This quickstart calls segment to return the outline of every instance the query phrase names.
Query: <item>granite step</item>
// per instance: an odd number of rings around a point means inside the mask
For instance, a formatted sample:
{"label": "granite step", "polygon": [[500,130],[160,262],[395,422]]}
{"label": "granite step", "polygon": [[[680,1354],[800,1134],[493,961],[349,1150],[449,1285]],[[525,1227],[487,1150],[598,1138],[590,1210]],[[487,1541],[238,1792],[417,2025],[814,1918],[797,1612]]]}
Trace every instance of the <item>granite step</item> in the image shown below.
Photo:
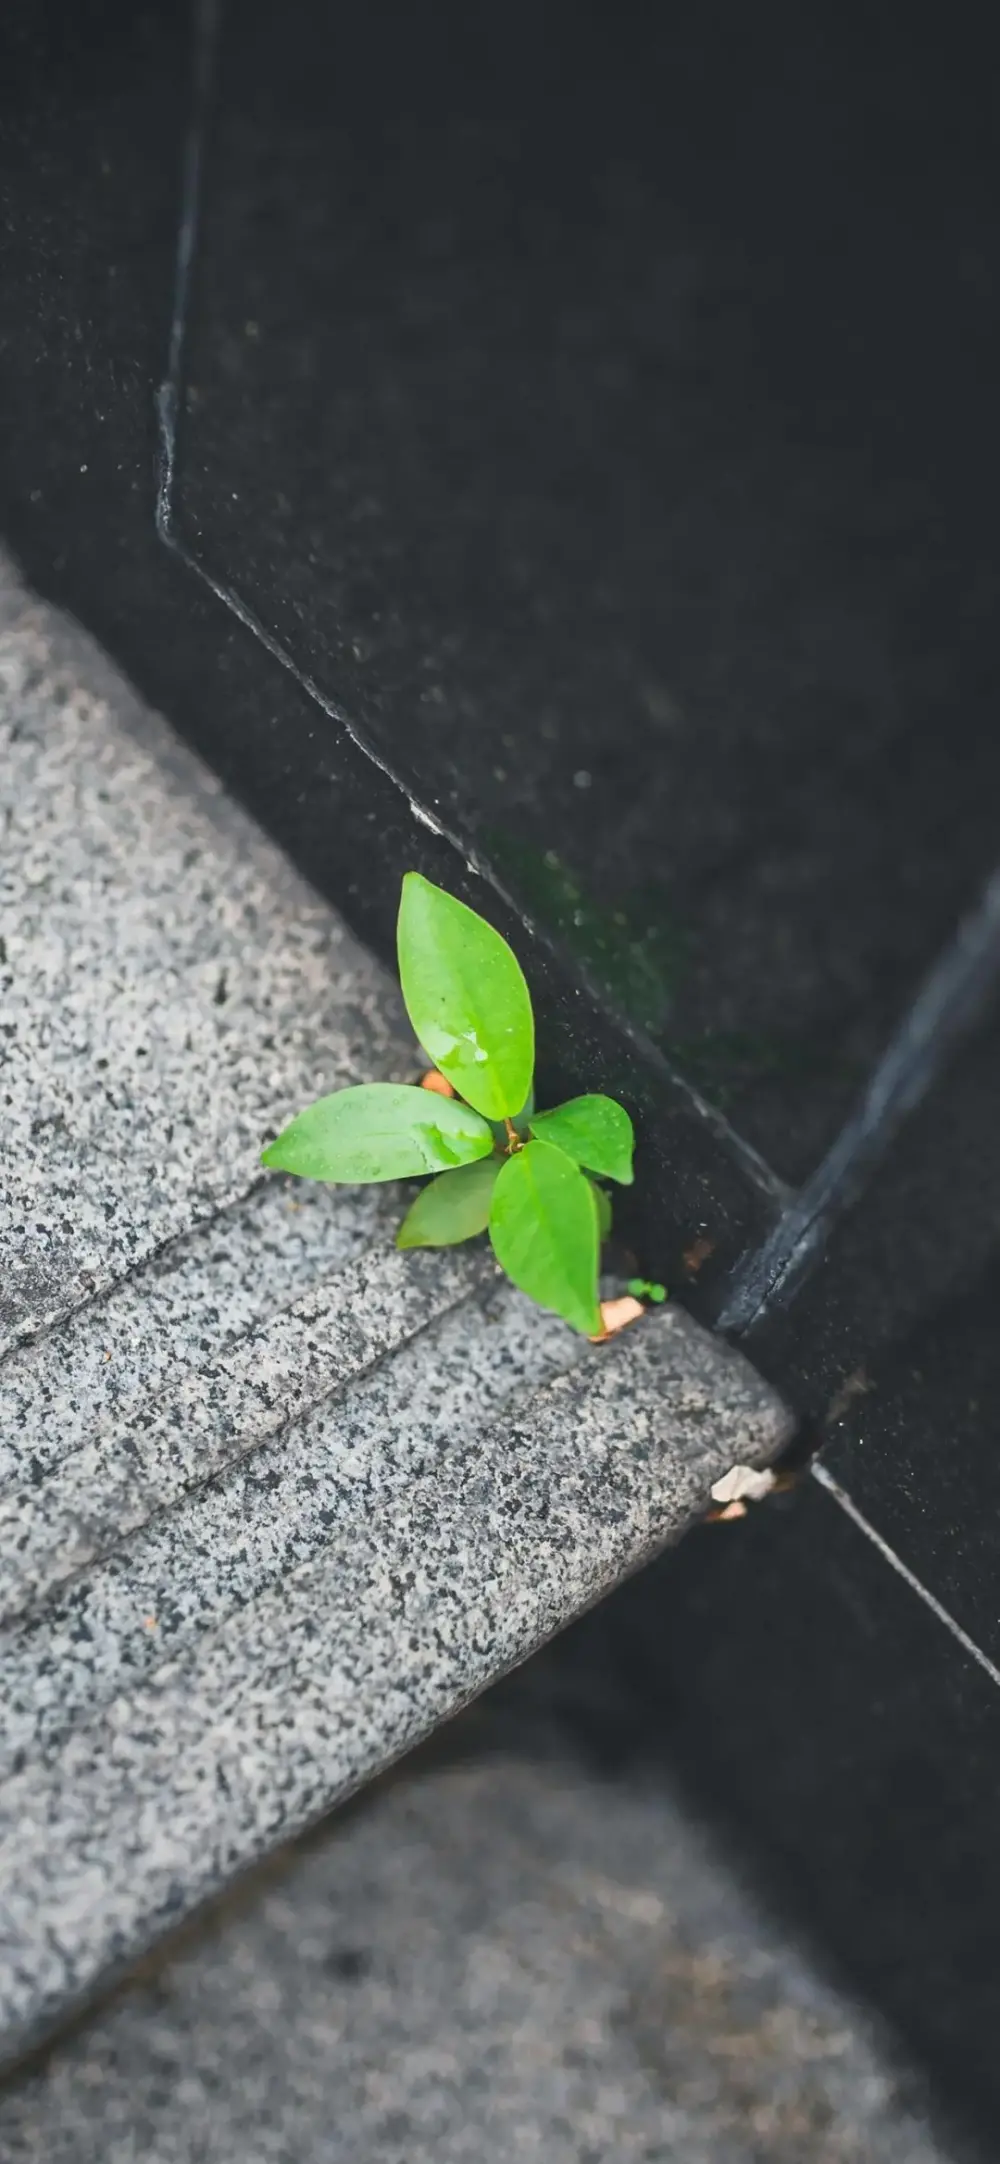
{"label": "granite step", "polygon": [[134,1533],[0,1633],[0,1774],[17,1766],[30,1748],[48,1748],[86,1714],[292,1569],[322,1551],[344,1519],[372,1509],[371,1481],[377,1471],[380,1502],[417,1472],[433,1467],[459,1434],[583,1354],[549,1318],[526,1309],[510,1288],[494,1280],[448,1309],[432,1324],[403,1344],[391,1360],[375,1363],[345,1392],[332,1376],[325,1399],[242,1450],[241,1456],[138,1526]]}
{"label": "granite step", "polygon": [[373,1248],[288,1306],[258,1323],[154,1403],[133,1405],[125,1419],[97,1429],[43,1473],[0,1497],[0,1623],[39,1602],[160,1512],[195,1492],[207,1479],[240,1460],[448,1309],[482,1274],[484,1258],[463,1253],[404,1257],[388,1242]]}
{"label": "granite step", "polygon": [[340,922],[76,627],[26,597],[0,555],[0,1066],[4,1156],[0,1238],[0,1352],[62,1319],[258,1186],[261,1140],[319,1090],[407,1071],[415,1050],[393,987]]}
{"label": "granite step", "polygon": [[[293,1465],[267,1464],[259,1487],[248,1469],[212,1494],[209,1512],[153,1521],[136,1553],[117,1551],[114,1569],[84,1581],[76,1615],[58,1607],[8,1647],[6,1666],[20,1674],[20,1769],[0,1781],[0,2026],[10,2045],[25,2041],[89,1987],[245,1867],[357,1788],[684,1528],[733,1459],[760,1459],[779,1445],[785,1418],[741,1359],[720,1349],[678,1309],[583,1357],[551,1379],[522,1389],[490,1424],[459,1425],[427,1339],[424,1386],[437,1394],[447,1437],[389,1400],[389,1419],[348,1399],[290,1431]],[[32,1661],[54,1704],[50,1723],[32,1686]],[[508,1385],[518,1369],[508,1346],[498,1346]],[[466,1386],[467,1345],[458,1342],[459,1391]],[[167,1608],[166,1646],[150,1602]]]}
{"label": "granite step", "polygon": [[417,1055],[392,983],[81,637],[0,575],[0,787],[8,800],[3,880],[5,1073],[0,1399],[0,2053],[9,2062],[232,1878],[349,1795],[685,1528],[733,1462],[764,1462],[788,1433],[787,1412],[742,1357],[670,1306],[598,1349],[531,1307],[502,1280],[486,1248],[400,1255],[391,1243],[400,1194],[311,1189],[259,1174],[260,1143],[310,1094],[350,1079],[412,1076]]}
{"label": "granite step", "polygon": [[56,1327],[13,1349],[0,1365],[0,1494],[26,1480],[37,1481],[99,1428],[113,1425],[158,1396],[279,1309],[288,1306],[389,1232],[398,1209],[397,1199],[382,1188],[341,1191],[333,1208],[329,1189],[269,1178],[191,1233],[158,1250],[143,1267],[117,1282],[106,1297],[85,1303]]}

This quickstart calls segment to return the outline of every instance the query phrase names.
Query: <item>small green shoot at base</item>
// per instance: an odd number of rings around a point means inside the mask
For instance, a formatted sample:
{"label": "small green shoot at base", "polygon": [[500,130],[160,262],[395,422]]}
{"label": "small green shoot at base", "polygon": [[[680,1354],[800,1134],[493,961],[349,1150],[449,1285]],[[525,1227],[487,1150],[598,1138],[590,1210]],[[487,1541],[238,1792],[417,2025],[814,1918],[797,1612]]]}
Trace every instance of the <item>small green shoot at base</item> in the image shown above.
{"label": "small green shoot at base", "polygon": [[659,1304],[667,1299],[667,1291],[663,1284],[635,1277],[627,1281],[627,1290],[635,1298]]}

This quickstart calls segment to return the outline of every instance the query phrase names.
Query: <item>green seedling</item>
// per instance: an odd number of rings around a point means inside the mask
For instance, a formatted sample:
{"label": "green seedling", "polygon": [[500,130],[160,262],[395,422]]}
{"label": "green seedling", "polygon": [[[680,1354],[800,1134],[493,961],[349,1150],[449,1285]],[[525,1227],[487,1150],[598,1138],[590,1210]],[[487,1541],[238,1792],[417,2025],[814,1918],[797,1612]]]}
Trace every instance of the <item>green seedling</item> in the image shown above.
{"label": "green seedling", "polygon": [[634,1298],[660,1304],[667,1299],[667,1290],[660,1282],[644,1280],[640,1277],[634,1277],[627,1281],[627,1290]]}
{"label": "green seedling", "polygon": [[403,879],[397,934],[399,972],[404,1001],[415,1034],[444,1083],[437,1088],[382,1083],[351,1087],[326,1096],[299,1114],[262,1153],[265,1166],[316,1180],[354,1184],[433,1175],[410,1207],[396,1236],[399,1248],[450,1246],[488,1230],[496,1258],[516,1286],[588,1337],[603,1333],[598,1289],[600,1246],[611,1230],[611,1199],[599,1180],[632,1183],[633,1128],[625,1108],[602,1093],[581,1096],[547,1112],[534,1110],[535,1032],[529,989],[513,950],[484,918],[415,872]]}

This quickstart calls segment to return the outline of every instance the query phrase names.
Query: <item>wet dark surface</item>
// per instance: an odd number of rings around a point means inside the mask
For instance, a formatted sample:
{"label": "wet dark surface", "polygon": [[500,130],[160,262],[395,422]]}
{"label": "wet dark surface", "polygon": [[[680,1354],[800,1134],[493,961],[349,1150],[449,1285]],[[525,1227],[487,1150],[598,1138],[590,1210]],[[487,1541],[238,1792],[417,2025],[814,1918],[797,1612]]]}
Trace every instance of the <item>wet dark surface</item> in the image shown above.
{"label": "wet dark surface", "polygon": [[573,954],[538,942],[454,850],[414,819],[406,797],[157,537],[153,513],[158,474],[155,396],[168,360],[184,136],[191,110],[192,24],[174,6],[130,12],[92,1],[82,9],[55,8],[46,31],[30,7],[8,40],[3,177],[4,279],[10,307],[0,339],[0,521],[29,578],[91,628],[373,945],[390,959],[401,874],[417,867],[489,911],[518,945],[539,1007],[541,1056],[551,1090],[607,1086],[630,1105],[642,1135],[647,1178],[633,1198],[633,1237],[654,1268],[677,1277],[682,1252],[708,1228],[716,1248],[704,1274],[706,1289],[766,1230],[776,1208],[776,1185],[722,1124],[702,1114],[651,1047],[637,1044],[581,986]]}
{"label": "wet dark surface", "polygon": [[995,1828],[1000,1762],[1000,1698],[995,1681],[966,1656],[932,1613],[827,1494],[809,1479],[799,1494],[759,1508],[744,1525],[707,1526],[632,1582],[484,1702],[499,1729],[568,1730],[610,1771],[647,1766],[664,1750],[776,1900],[809,1919],[829,1957],[897,2025],[962,2118],[982,2135],[985,2157],[996,2156],[1000,1895]]}
{"label": "wet dark surface", "polygon": [[[787,1299],[772,1303],[751,1325],[744,1339],[758,1363],[785,1379],[785,1385],[813,1418],[823,1419],[838,1391],[859,1371],[894,1358],[964,1300],[997,1255],[1000,1238],[1000,1145],[996,1111],[1000,1101],[1000,1020],[994,1003],[986,1020],[949,1061],[942,1076],[901,1129],[852,1209],[834,1224]],[[927,1456],[932,1465],[940,1445],[936,1417],[928,1419]]]}
{"label": "wet dark surface", "polygon": [[839,1427],[825,1462],[869,1518],[995,1664],[1000,1665],[1000,1580],[996,1571],[997,1526],[1000,1521],[1000,1379],[1000,1267],[994,1250],[989,1260],[960,1281],[947,1300],[922,1317],[888,1351],[859,1371],[857,1396]]}
{"label": "wet dark surface", "polygon": [[219,55],[184,372],[177,521],[200,562],[237,593],[439,812],[490,856],[518,899],[551,923],[784,1176],[802,1178],[833,1134],[931,954],[948,935],[997,855],[995,425],[1000,322],[985,188],[991,151],[963,75],[960,112],[943,55],[867,46],[789,17],[762,43],[732,15],[513,9],[502,24],[451,5],[420,15],[386,0],[332,25],[316,0],[293,0],[277,42],[267,11],[230,13]]}
{"label": "wet dark surface", "polygon": [[[202,208],[181,370],[174,531],[196,565],[255,611],[283,661],[155,534],[156,391],[167,365],[194,40],[184,9],[86,4],[12,10],[2,31],[0,531],[38,587],[81,616],[372,944],[389,957],[400,874],[415,865],[489,913],[521,951],[539,1008],[544,1085],[619,1093],[638,1117],[641,1157],[622,1227],[640,1263],[710,1318],[780,1210],[781,1176],[801,1181],[829,1146],[920,980],[1000,859],[994,96],[988,25],[911,19],[905,43],[877,23],[774,12],[764,32],[736,9],[481,17],[374,7],[336,24],[307,0],[224,12],[207,110]],[[607,1610],[620,1724],[668,1736],[785,1875],[800,1905],[948,2078],[996,2116],[992,1805],[997,1779],[996,1685],[827,1497],[811,1490],[748,1527],[696,1539]],[[1000,1232],[997,1007],[990,1003],[822,1239],[789,1299],[750,1319],[747,1348],[814,1425],[829,1419],[828,1464],[907,1566],[996,1658],[996,1302]],[[485,862],[487,879],[410,813],[407,788]],[[360,746],[284,664],[289,660],[364,739]]]}

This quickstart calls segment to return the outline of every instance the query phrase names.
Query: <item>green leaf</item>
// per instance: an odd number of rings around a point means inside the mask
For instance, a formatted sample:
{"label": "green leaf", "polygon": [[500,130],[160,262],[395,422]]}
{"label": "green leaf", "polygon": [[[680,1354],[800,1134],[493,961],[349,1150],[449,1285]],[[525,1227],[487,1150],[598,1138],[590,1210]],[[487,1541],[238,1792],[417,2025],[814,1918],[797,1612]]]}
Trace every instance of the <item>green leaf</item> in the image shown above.
{"label": "green leaf", "polygon": [[613,1218],[612,1201],[606,1190],[591,1181],[597,1205],[598,1215],[599,1238],[603,1243],[611,1234]]}
{"label": "green leaf", "polygon": [[534,1059],[534,1024],[528,988],[518,962],[506,942],[482,917],[417,873],[408,873],[403,880],[397,935],[400,981],[410,1022],[427,1055],[467,1101],[489,1120],[511,1118],[525,1104],[532,1078]]}
{"label": "green leaf", "polygon": [[532,1116],[530,1123],[533,1133],[559,1147],[576,1162],[591,1171],[627,1185],[633,1181],[632,1157],[634,1137],[631,1119],[623,1107],[614,1100],[600,1093],[578,1097],[549,1112]]}
{"label": "green leaf", "polygon": [[493,1150],[490,1126],[465,1104],[416,1087],[394,1084],[372,1084],[345,1089],[320,1099],[291,1122],[262,1154],[262,1164],[308,1178],[354,1184],[390,1180],[437,1172],[486,1157]]}
{"label": "green leaf", "polygon": [[488,1225],[492,1192],[501,1167],[501,1158],[494,1156],[445,1172],[433,1180],[420,1192],[399,1228],[396,1240],[396,1248],[439,1247],[459,1243],[485,1231]]}
{"label": "green leaf", "polygon": [[536,1139],[504,1161],[494,1187],[489,1223],[491,1241],[498,1261],[515,1284],[545,1308],[552,1309],[583,1334],[598,1335],[602,1326],[597,1289],[599,1258],[598,1212],[593,1185],[563,1152],[548,1143]]}

